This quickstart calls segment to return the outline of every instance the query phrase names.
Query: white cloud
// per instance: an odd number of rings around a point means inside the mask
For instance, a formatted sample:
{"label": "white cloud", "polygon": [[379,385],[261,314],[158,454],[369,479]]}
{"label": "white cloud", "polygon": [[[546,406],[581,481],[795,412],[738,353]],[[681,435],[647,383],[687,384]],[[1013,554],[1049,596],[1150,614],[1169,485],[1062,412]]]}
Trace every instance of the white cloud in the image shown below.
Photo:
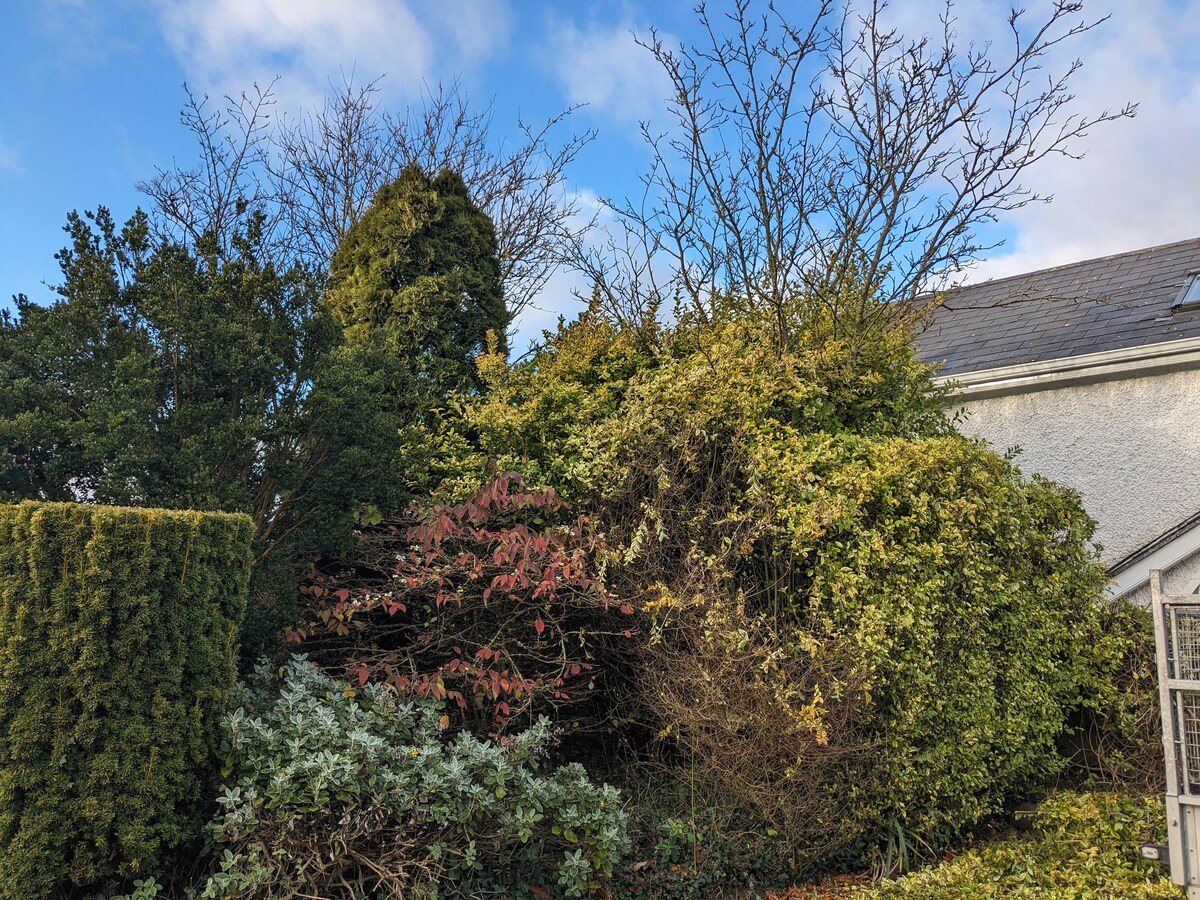
{"label": "white cloud", "polygon": [[[553,47],[552,65],[571,104],[587,104],[593,113],[605,115],[623,125],[632,126],[663,111],[664,99],[671,95],[670,84],[661,67],[648,50],[637,43],[633,34],[648,35],[648,28],[635,26],[631,19],[626,18],[614,25],[589,24],[585,29],[563,19],[550,24],[549,39]],[[660,35],[665,45],[677,44],[678,40],[669,35]]]}
{"label": "white cloud", "polygon": [[447,78],[487,60],[507,42],[509,31],[508,5],[484,0],[443,0],[437,3],[418,3],[411,0],[358,0],[352,3],[332,3],[327,0],[157,0],[159,20],[164,36],[196,88],[214,94],[238,94],[254,83],[264,85],[279,76],[276,92],[284,109],[307,106],[324,96],[328,83],[354,71],[367,80],[386,74],[383,89],[403,97],[415,97],[426,82]]}
{"label": "white cloud", "polygon": [[[1005,224],[1016,229],[1016,236],[971,274],[972,282],[1200,236],[1200,62],[1194,52],[1200,37],[1200,0],[1140,0],[1135,4],[1109,0],[1113,18],[1065,50],[1085,63],[1073,82],[1076,110],[1089,115],[1133,101],[1140,104],[1136,118],[1099,125],[1077,145],[1086,155],[1082,160],[1054,157],[1031,169],[1022,181],[1036,192],[1055,196],[1052,204],[1034,204],[1012,214]],[[1103,15],[1107,9],[1090,9],[1091,15]]]}

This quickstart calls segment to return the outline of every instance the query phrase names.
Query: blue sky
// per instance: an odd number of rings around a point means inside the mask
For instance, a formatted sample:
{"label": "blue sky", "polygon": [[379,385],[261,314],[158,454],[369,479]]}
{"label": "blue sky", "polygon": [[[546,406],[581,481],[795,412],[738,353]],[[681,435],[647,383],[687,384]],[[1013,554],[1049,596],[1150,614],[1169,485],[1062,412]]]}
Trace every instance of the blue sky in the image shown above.
{"label": "blue sky", "polygon": [[[571,188],[587,199],[633,191],[647,157],[637,132],[637,121],[659,115],[663,84],[648,55],[630,36],[655,26],[668,36],[687,39],[695,27],[690,2],[554,3],[529,0],[36,0],[6,4],[0,47],[0,298],[21,292],[43,301],[59,275],[53,255],[62,245],[66,212],[106,205],[122,220],[143,200],[133,186],[176,158],[187,163],[194,147],[178,121],[185,80],[194,90],[220,96],[276,77],[281,109],[297,110],[319,99],[328,81],[352,70],[359,82],[380,76],[385,103],[397,109],[419,98],[422,86],[459,78],[470,97],[495,106],[494,126],[502,132],[521,115],[534,121],[581,102],[573,127],[600,132],[571,171]],[[1008,243],[970,277],[1002,275],[1200,235],[1200,21],[1200,0],[1092,0],[1089,13],[1114,17],[1069,48],[1086,62],[1075,82],[1080,110],[1092,113],[1130,101],[1141,103],[1138,118],[1097,129],[1083,145],[1085,160],[1052,159],[1026,179],[1034,188],[1056,195],[1054,204],[1027,208],[1001,223]],[[963,0],[956,5],[965,36],[990,36],[1002,23],[1007,4],[996,0]],[[938,5],[924,0],[896,0],[892,11],[908,29],[935,28]],[[546,304],[571,314],[576,307],[565,299],[572,279],[561,277]],[[550,320],[552,308],[526,324],[527,329]],[[1050,0],[1028,0],[1031,14]],[[783,0],[802,13],[805,0]]]}

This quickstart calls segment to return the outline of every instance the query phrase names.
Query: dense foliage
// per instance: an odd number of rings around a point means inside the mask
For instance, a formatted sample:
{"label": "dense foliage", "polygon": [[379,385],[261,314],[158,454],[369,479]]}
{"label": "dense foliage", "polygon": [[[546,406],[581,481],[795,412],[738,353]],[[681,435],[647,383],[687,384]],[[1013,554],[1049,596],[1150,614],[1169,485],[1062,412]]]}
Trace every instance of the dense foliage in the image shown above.
{"label": "dense foliage", "polygon": [[243,235],[240,258],[219,265],[217,259],[190,255],[179,246],[152,244],[145,215],[136,214],[119,231],[106,209],[86,218],[73,213],[67,226],[73,244],[59,255],[63,273],[59,302],[45,308],[19,299],[16,316],[0,332],[0,362],[6,375],[0,395],[7,489],[13,494],[51,499],[89,496],[101,502],[158,504],[162,506],[257,510],[261,519],[272,510],[271,495],[290,486],[279,483],[280,437],[296,414],[314,353],[328,340],[312,317],[315,289],[296,271],[282,273],[257,256],[257,235]]}
{"label": "dense foliage", "polygon": [[505,473],[457,504],[437,504],[415,520],[383,522],[360,531],[356,548],[329,573],[315,573],[301,590],[309,599],[308,621],[288,635],[326,668],[362,683],[383,681],[399,693],[448,701],[450,718],[481,730],[506,727],[512,719],[526,723],[561,706],[577,705],[570,716],[578,723],[583,716],[577,704],[605,691],[613,674],[613,643],[632,639],[631,606],[612,600],[595,578],[593,561],[601,543],[587,519],[572,515],[554,490],[530,491],[519,478]]}
{"label": "dense foliage", "polygon": [[246,512],[255,525],[254,628],[277,627],[276,618],[263,612],[285,597],[293,558],[345,546],[357,503],[402,504],[408,500],[396,474],[407,407],[396,403],[409,384],[400,375],[341,348],[337,325],[320,308],[316,283],[300,270],[280,271],[260,254],[263,236],[254,229],[238,238],[236,259],[193,253],[179,245],[154,243],[140,212],[119,230],[103,208],[89,219],[72,213],[68,227],[73,244],[59,255],[64,277],[56,304],[43,307],[18,297],[17,316],[0,318],[0,496],[9,499],[87,500],[104,503]]}
{"label": "dense foliage", "polygon": [[402,702],[383,684],[360,689],[325,677],[300,657],[286,664],[278,691],[270,673],[260,670],[251,689],[237,693],[238,708],[225,718],[226,764],[231,780],[218,801],[222,809],[208,829],[217,852],[224,852],[220,871],[209,878],[204,898],[296,896],[298,892],[352,896],[457,897],[581,897],[612,873],[628,846],[626,817],[615,789],[591,784],[579,764],[541,771],[553,734],[546,719],[499,742],[482,742],[466,732],[444,732],[441,704],[429,698]]}
{"label": "dense foliage", "polygon": [[1074,731],[1063,745],[1075,773],[1087,780],[1148,794],[1165,791],[1165,773],[1153,619],[1149,609],[1120,602],[1102,610],[1101,635],[1091,650],[1096,671],[1088,692],[1073,718]]}
{"label": "dense foliage", "polygon": [[31,502],[0,507],[0,895],[33,898],[61,896],[72,887],[100,887],[148,871],[177,847],[198,837],[201,805],[217,765],[218,725],[235,672],[237,625],[245,608],[252,527],[246,516]]}
{"label": "dense foliage", "polygon": [[352,343],[375,341],[410,364],[419,383],[444,396],[448,390],[476,385],[473,358],[488,346],[489,332],[497,348],[505,348],[509,315],[504,301],[494,224],[471,200],[460,175],[447,170],[432,178],[412,164],[394,181],[381,187],[364,216],[350,228],[331,259],[327,303]]}
{"label": "dense foliage", "polygon": [[[218,113],[193,97],[183,122],[201,140],[198,166],[166,169],[144,187],[157,206],[118,228],[106,210],[69,217],[57,302],[0,312],[0,499],[70,500],[246,513],[250,518],[48,505],[3,511],[0,574],[0,892],[40,895],[108,881],[154,897],[157,881],[132,879],[184,841],[212,758],[211,721],[229,681],[250,550],[250,611],[240,632],[252,658],[283,634],[311,655],[284,665],[281,685],[262,668],[226,720],[226,788],[210,828],[204,896],[580,896],[609,890],[694,899],[889,855],[887,847],[936,847],[1075,762],[1107,777],[1154,769],[1144,736],[1155,715],[1144,622],[1101,603],[1103,576],[1080,499],[958,434],[910,333],[930,305],[916,294],[980,253],[975,227],[1031,200],[1017,176],[1111,114],[1044,129],[1068,101],[1069,71],[1032,96],[1025,75],[1054,46],[1091,28],[1074,3],[1057,4],[1031,29],[1013,12],[1009,55],[958,48],[951,16],[935,39],[882,28],[882,3],[831,28],[834,4],[819,3],[805,25],[741,1],[715,20],[699,7],[704,46],[644,43],[676,90],[666,106],[683,130],[655,138],[640,200],[609,203],[617,233],[590,243],[562,173],[588,135],[553,153],[535,128],[513,151],[489,148],[486,119],[439,90],[418,118],[375,117],[372,87],[346,90],[314,117],[268,132],[269,88]],[[594,286],[591,307],[520,362],[506,358],[511,320],[568,255]],[[585,776],[580,760],[639,789],[633,817]],[[997,91],[1012,101],[1007,132],[977,128]],[[539,772],[560,729],[569,766]],[[639,860],[609,883],[627,847]]]}
{"label": "dense foliage", "polygon": [[1129,900],[1177,900],[1183,895],[1157,863],[1142,859],[1132,850],[1145,841],[1165,841],[1166,827],[1161,798],[1142,798],[1109,793],[1057,794],[1042,802],[1037,809],[1035,835],[1014,837],[966,852],[951,861],[874,888],[844,893],[858,900],[946,900],[1008,898],[1012,900],[1107,900],[1120,897]]}
{"label": "dense foliage", "polygon": [[615,324],[593,306],[575,321],[560,328],[536,356],[508,367],[497,355],[486,355],[478,362],[489,389],[487,400],[466,411],[466,421],[477,434],[483,454],[557,487],[569,499],[608,496],[629,470],[637,468],[636,445],[628,433],[640,427],[648,433],[639,437],[666,439],[690,429],[676,427],[689,416],[715,442],[717,431],[747,424],[765,428],[776,420],[801,433],[940,434],[952,431],[927,367],[916,359],[908,334],[902,330],[837,334],[825,320],[797,330],[795,350],[778,351],[772,342],[772,324],[757,316],[731,317],[709,325],[685,320],[669,329],[652,320],[634,325]]}
{"label": "dense foliage", "polygon": [[[461,180],[447,172],[432,181],[415,169],[381,191],[380,202],[346,238],[327,303],[319,273],[277,266],[268,253],[263,217],[245,211],[243,228],[222,248],[212,232],[187,245],[154,238],[146,215],[139,211],[120,229],[106,210],[67,220],[72,245],[59,254],[63,275],[58,301],[46,307],[17,297],[15,315],[0,313],[0,499],[89,500],[106,503],[245,512],[254,519],[256,544],[250,643],[259,648],[289,617],[293,570],[317,554],[345,550],[355,518],[366,508],[398,512],[430,484],[424,422],[453,390],[474,384],[473,361],[492,329],[501,348],[507,323],[491,222],[468,199]],[[380,307],[368,326],[354,318],[363,302]],[[346,319],[348,341],[335,314]]]}
{"label": "dense foliage", "polygon": [[1103,573],[1090,542],[1092,525],[1073,493],[1022,475],[994,452],[955,434],[904,334],[891,331],[841,339],[815,329],[791,352],[774,349],[754,319],[631,330],[584,317],[531,363],[492,371],[491,398],[472,413],[484,447],[558,483],[593,517],[607,542],[603,557],[610,591],[638,606],[641,635],[635,679],[617,714],[647,721],[693,767],[709,805],[726,808],[730,821],[750,819],[775,832],[792,864],[805,864],[904,832],[926,840],[948,837],[1062,767],[1056,744],[1068,726],[1068,711],[1086,700],[1107,647],[1098,641]]}

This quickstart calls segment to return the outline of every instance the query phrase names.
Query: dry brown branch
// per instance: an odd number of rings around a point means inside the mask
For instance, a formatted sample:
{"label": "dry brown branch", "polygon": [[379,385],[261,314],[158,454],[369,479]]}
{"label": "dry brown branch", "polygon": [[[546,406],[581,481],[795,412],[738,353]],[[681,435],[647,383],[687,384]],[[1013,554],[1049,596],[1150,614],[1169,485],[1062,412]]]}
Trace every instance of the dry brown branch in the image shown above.
{"label": "dry brown branch", "polygon": [[259,886],[262,895],[288,900],[292,898],[315,898],[321,900],[357,896],[411,896],[415,885],[435,882],[440,868],[427,849],[439,838],[436,829],[418,827],[413,823],[396,824],[379,809],[346,812],[331,808],[307,814],[297,821],[276,822],[264,816],[256,827],[251,841],[236,849],[256,855],[259,863],[270,873],[269,881]]}
{"label": "dry brown branch", "polygon": [[871,750],[855,726],[867,708],[860,689],[864,673],[854,670],[852,653],[840,650],[836,641],[825,641],[804,654],[764,618],[748,615],[743,602],[711,594],[675,610],[670,622],[644,652],[640,668],[645,701],[693,767],[708,805],[717,804],[723,820],[763,823],[777,831],[796,864],[802,866],[852,839],[863,827],[853,810],[854,800],[842,788],[846,771],[866,771],[868,767],[853,764]]}

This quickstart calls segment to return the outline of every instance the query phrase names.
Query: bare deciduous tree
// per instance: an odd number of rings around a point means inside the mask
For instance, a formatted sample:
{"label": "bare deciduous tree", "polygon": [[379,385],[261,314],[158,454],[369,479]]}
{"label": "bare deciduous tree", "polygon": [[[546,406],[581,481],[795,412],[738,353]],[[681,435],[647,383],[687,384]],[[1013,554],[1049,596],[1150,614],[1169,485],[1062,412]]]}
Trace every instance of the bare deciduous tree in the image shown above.
{"label": "bare deciduous tree", "polygon": [[270,133],[270,113],[274,103],[271,85],[242,94],[236,101],[227,97],[224,109],[210,107],[207,95],[198,97],[184,84],[187,100],[181,114],[181,124],[196,137],[201,157],[193,167],[182,167],[176,162],[169,168],[159,168],[155,177],[136,186],[154,201],[154,223],[161,236],[182,241],[185,245],[195,247],[212,241],[210,250],[225,258],[232,250],[231,243],[248,211],[274,211],[276,195],[265,175]]}
{"label": "bare deciduous tree", "polygon": [[207,98],[189,94],[182,122],[197,138],[201,160],[193,169],[174,165],[138,187],[154,200],[160,229],[195,244],[211,228],[220,252],[226,252],[241,216],[259,214],[282,256],[322,271],[346,232],[365,212],[377,190],[413,162],[432,174],[446,168],[461,174],[474,200],[495,222],[508,307],[515,316],[536,296],[552,273],[575,256],[573,251],[590,225],[566,184],[566,170],[594,133],[574,133],[558,144],[553,135],[574,110],[569,109],[540,125],[517,122],[521,140],[507,148],[492,135],[492,108],[474,110],[456,83],[429,93],[422,104],[398,117],[380,106],[378,81],[359,86],[349,77],[316,108],[295,119],[272,120],[273,90],[257,88],[228,103],[223,111],[210,109]]}
{"label": "bare deciduous tree", "polygon": [[1072,111],[1069,81],[1081,65],[1075,60],[1058,73],[1046,71],[1059,47],[1103,23],[1084,17],[1082,1],[1054,0],[1038,22],[1016,8],[1007,13],[1008,44],[959,46],[952,2],[946,1],[936,33],[911,38],[888,26],[885,0],[871,0],[836,11],[833,0],[822,0],[804,24],[793,23],[773,2],[757,13],[751,0],[734,0],[723,22],[715,21],[704,2],[696,8],[705,38],[699,45],[669,46],[654,31],[639,41],[661,65],[671,84],[670,127],[662,134],[642,126],[653,155],[640,198],[609,202],[624,232],[607,249],[622,248],[623,265],[601,251],[583,260],[604,303],[624,319],[674,296],[704,320],[731,306],[772,316],[781,345],[788,345],[796,323],[818,314],[836,330],[888,324],[912,306],[905,303],[992,249],[979,236],[980,226],[1028,203],[1049,200],[1024,188],[1020,176],[1047,156],[1076,154],[1075,144],[1095,124],[1134,115],[1134,105],[1088,117]]}

